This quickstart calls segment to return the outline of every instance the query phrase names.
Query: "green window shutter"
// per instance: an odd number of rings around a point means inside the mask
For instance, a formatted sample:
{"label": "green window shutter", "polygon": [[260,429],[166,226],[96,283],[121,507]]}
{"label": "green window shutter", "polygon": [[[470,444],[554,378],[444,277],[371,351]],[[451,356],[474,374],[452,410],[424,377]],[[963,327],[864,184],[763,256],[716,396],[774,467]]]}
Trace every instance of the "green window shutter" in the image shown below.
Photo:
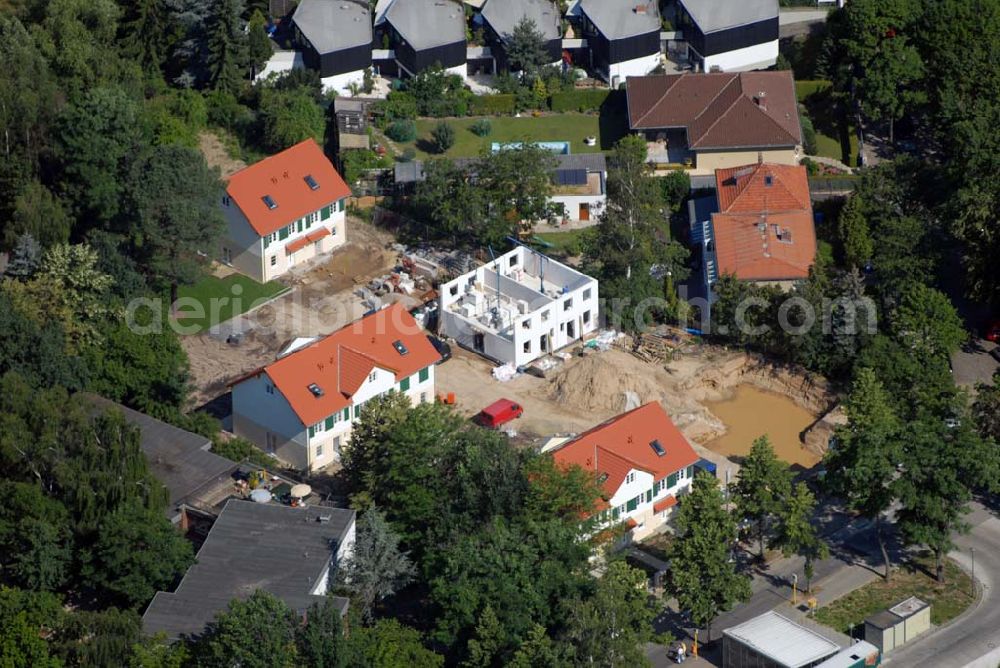
{"label": "green window shutter", "polygon": [[400,381],[400,391],[403,392],[410,390],[410,377],[406,377]]}
{"label": "green window shutter", "polygon": [[634,511],[637,507],[640,497],[635,497],[627,502],[626,507],[626,512]]}
{"label": "green window shutter", "polygon": [[301,219],[299,220],[298,220],[296,224],[296,228],[297,232],[302,232],[303,230],[303,220]]}
{"label": "green window shutter", "polygon": [[692,465],[687,468],[687,476],[688,478],[692,478],[694,474],[694,466]]}
{"label": "green window shutter", "polygon": [[620,515],[619,510],[616,506],[612,511],[612,517],[613,521],[618,519]]}
{"label": "green window shutter", "polygon": [[326,418],[325,425],[326,429],[329,430],[333,428],[335,420],[333,416],[329,416],[331,417]]}
{"label": "green window shutter", "polygon": [[315,427],[313,426],[309,426],[308,429],[308,433],[310,438],[314,437],[315,435]]}
{"label": "green window shutter", "polygon": [[326,206],[321,211],[321,220],[327,220],[332,214],[332,206]]}
{"label": "green window shutter", "polygon": [[653,496],[653,492],[652,489],[646,492],[646,500],[645,498],[646,503],[652,502],[651,501]]}
{"label": "green window shutter", "polygon": [[419,377],[419,382],[424,382],[428,380],[429,376],[429,368],[424,368],[419,371],[418,379]]}
{"label": "green window shutter", "polygon": [[350,420],[350,408],[348,407],[343,410],[343,420],[346,421]]}
{"label": "green window shutter", "polygon": [[271,241],[270,235],[266,235],[262,238],[263,240],[263,246],[265,249],[270,245],[270,241]]}
{"label": "green window shutter", "polygon": [[288,227],[282,227],[279,233],[279,240],[283,240],[287,238],[289,236],[289,232]]}
{"label": "green window shutter", "polygon": [[677,482],[677,473],[673,473],[668,476],[667,483],[667,488],[671,488],[675,486]]}
{"label": "green window shutter", "polygon": [[360,406],[354,406],[354,418],[358,418],[360,416],[360,412],[361,408]]}

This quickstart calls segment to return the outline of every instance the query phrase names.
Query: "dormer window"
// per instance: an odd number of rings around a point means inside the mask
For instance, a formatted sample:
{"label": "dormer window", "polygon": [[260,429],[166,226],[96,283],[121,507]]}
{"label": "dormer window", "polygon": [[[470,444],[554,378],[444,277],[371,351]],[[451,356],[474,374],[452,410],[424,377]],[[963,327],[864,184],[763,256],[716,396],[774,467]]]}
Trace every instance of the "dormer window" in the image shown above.
{"label": "dormer window", "polygon": [[313,383],[313,384],[308,385],[308,390],[312,393],[314,397],[318,398],[324,396],[324,391],[317,384]]}
{"label": "dormer window", "polygon": [[277,208],[277,204],[273,198],[269,195],[266,195],[261,198],[269,210],[273,210]]}
{"label": "dormer window", "polygon": [[404,356],[408,354],[408,350],[404,344],[400,340],[396,340],[392,343],[394,348],[400,356]]}
{"label": "dormer window", "polygon": [[655,439],[650,442],[650,446],[654,451],[658,457],[662,457],[666,454],[663,446],[658,439]]}
{"label": "dormer window", "polygon": [[312,175],[305,175],[304,180],[310,189],[315,191],[319,189],[319,185],[316,181]]}

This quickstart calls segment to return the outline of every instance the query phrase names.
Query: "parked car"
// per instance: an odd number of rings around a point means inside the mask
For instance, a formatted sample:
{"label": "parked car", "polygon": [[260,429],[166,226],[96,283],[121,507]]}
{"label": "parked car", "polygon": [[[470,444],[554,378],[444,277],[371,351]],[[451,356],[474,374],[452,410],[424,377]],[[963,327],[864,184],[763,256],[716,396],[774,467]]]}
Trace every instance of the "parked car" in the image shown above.
{"label": "parked car", "polygon": [[476,420],[483,426],[496,429],[504,424],[520,417],[523,413],[523,408],[517,403],[508,399],[501,399],[486,407],[476,416]]}
{"label": "parked car", "polygon": [[1000,343],[1000,320],[994,320],[987,327],[984,336],[986,340],[997,343]]}
{"label": "parked car", "polygon": [[437,364],[441,364],[450,359],[452,355],[450,345],[444,341],[432,335],[427,335],[427,338],[441,357]]}

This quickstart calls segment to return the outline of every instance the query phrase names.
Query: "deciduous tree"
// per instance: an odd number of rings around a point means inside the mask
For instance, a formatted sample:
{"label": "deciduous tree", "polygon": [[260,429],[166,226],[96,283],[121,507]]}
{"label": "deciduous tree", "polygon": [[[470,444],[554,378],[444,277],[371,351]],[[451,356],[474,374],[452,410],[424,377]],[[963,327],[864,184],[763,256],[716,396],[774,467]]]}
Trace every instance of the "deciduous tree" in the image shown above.
{"label": "deciduous tree", "polygon": [[732,493],[735,504],[737,517],[750,522],[754,525],[759,547],[758,559],[764,560],[768,535],[782,512],[785,503],[791,492],[791,473],[785,463],[777,459],[768,437],[764,435],[755,440],[747,457],[743,460],[735,483],[732,487]]}
{"label": "deciduous tree", "polygon": [[297,657],[294,633],[296,622],[294,615],[285,603],[273,595],[262,590],[256,590],[245,600],[233,600],[226,611],[219,613],[195,647],[194,656],[198,665],[215,668],[221,668],[236,665],[252,668],[291,668],[297,665]]}
{"label": "deciduous tree", "polygon": [[719,613],[751,596],[749,577],[738,573],[732,556],[737,538],[736,522],[726,509],[724,498],[715,477],[698,471],[695,476],[691,492],[678,507],[676,520],[677,536],[669,551],[671,567],[669,574],[670,587],[681,609],[690,612],[692,622],[699,627],[706,627],[710,638],[712,623]]}
{"label": "deciduous tree", "polygon": [[884,579],[890,578],[890,561],[885,542],[883,516],[896,498],[896,467],[902,460],[901,426],[883,387],[871,369],[862,367],[858,371],[845,406],[848,423],[836,431],[836,443],[827,453],[825,460],[829,489],[843,498],[850,509],[875,522],[876,535],[884,562]]}

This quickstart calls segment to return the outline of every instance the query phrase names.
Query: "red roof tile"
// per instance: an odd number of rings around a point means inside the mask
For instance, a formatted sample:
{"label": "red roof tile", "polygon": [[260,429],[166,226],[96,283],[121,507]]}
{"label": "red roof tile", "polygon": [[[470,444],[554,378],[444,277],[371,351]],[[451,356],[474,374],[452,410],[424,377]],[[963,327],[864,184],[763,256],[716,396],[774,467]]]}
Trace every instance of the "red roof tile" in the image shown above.
{"label": "red roof tile", "polygon": [[[576,465],[606,476],[602,483],[605,496],[610,499],[621,485],[631,469],[645,470],[659,480],[697,462],[698,456],[658,402],[652,402],[600,424],[552,452],[555,462],[565,465]],[[659,441],[665,454],[660,457],[650,444],[655,440]]]}
{"label": "red roof tile", "polygon": [[[402,305],[397,304],[367,316],[325,337],[270,364],[259,371],[267,374],[304,425],[312,425],[352,404],[351,397],[364,382],[374,366],[394,372],[397,382],[439,361],[440,356],[427,338],[427,333],[413,318]],[[315,383],[323,392],[318,398],[308,388]],[[406,354],[400,354],[393,345],[397,341],[406,347]]]}
{"label": "red roof tile", "polygon": [[654,504],[653,509],[654,513],[658,513],[677,504],[677,500],[675,496],[671,495],[659,501]]}
{"label": "red roof tile", "polygon": [[[308,139],[283,151],[247,167],[232,175],[227,184],[227,193],[239,207],[259,236],[265,236],[350,194],[350,190],[314,140]],[[305,180],[310,175],[319,186],[314,191]],[[277,206],[271,210],[263,199],[269,195]]]}
{"label": "red roof tile", "polygon": [[754,165],[725,169],[716,171],[717,198],[721,212],[712,215],[717,264],[720,274],[730,274],[741,280],[792,280],[806,278],[816,256],[816,242],[807,176],[805,167],[759,163]]}
{"label": "red roof tile", "polygon": [[793,79],[788,71],[768,72],[716,73],[641,76],[627,78],[627,92],[629,123],[632,130],[686,127],[690,148],[789,147],[802,144]]}

